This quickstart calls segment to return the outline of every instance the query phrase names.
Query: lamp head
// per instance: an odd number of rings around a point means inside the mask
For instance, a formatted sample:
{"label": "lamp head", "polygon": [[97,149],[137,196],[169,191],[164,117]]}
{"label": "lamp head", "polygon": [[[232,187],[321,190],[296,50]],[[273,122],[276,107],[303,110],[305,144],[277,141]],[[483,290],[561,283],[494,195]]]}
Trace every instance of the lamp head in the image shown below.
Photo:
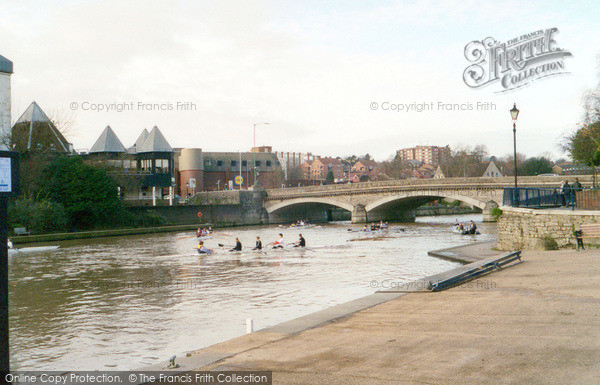
{"label": "lamp head", "polygon": [[518,117],[520,111],[517,109],[516,104],[516,102],[513,107],[510,111],[511,116],[512,118],[512,120],[516,121]]}

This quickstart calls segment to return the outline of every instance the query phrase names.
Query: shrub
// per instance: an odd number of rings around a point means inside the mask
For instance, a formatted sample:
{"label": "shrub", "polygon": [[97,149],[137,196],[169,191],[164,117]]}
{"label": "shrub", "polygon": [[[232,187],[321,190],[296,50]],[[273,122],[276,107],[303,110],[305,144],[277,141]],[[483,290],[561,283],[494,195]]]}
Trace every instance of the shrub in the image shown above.
{"label": "shrub", "polygon": [[545,236],[541,238],[540,238],[538,242],[541,249],[546,250],[558,250],[558,246],[557,242],[551,237],[549,236]]}
{"label": "shrub", "polygon": [[33,233],[63,232],[68,230],[70,224],[68,215],[64,207],[58,203],[45,200],[37,202],[26,198],[13,201],[9,205],[8,210],[9,228],[13,229],[16,227],[25,227]]}
{"label": "shrub", "polygon": [[495,220],[498,220],[499,218],[502,214],[503,213],[501,209],[497,207],[496,207],[492,209],[490,213],[491,217]]}

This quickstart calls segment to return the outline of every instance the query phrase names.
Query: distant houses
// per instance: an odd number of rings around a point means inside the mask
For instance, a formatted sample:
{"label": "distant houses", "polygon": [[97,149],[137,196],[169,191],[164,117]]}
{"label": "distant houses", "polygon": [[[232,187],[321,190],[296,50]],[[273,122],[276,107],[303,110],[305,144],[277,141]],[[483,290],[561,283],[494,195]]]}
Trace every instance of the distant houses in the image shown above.
{"label": "distant houses", "polygon": [[[366,155],[363,159],[353,156],[348,158],[316,156],[311,153],[274,151],[271,146],[254,147],[248,152],[216,152],[204,151],[200,148],[173,148],[161,130],[156,125],[149,131],[144,128],[133,144],[127,146],[120,139],[117,132],[109,124],[104,128],[89,150],[77,152],[39,105],[34,100],[14,124],[10,132],[10,146],[26,159],[42,154],[44,162],[37,165],[40,170],[57,155],[81,156],[87,164],[106,169],[114,178],[123,199],[133,204],[147,204],[158,199],[179,195],[184,198],[201,191],[248,188],[256,183],[265,188],[276,188],[325,183],[354,183],[389,179],[391,174],[394,178],[437,179],[446,178],[443,161],[450,153],[449,147],[420,146],[398,150],[396,160],[379,164]],[[502,177],[503,173],[493,159],[488,162],[478,161],[461,167],[460,174],[490,178]],[[554,165],[553,171],[558,174],[570,174],[591,172],[590,168],[565,162]]]}
{"label": "distant houses", "polygon": [[305,179],[315,181],[323,181],[327,180],[327,176],[331,171],[334,181],[344,181],[344,176],[343,165],[340,159],[328,157],[317,157],[316,159],[304,161],[301,165],[302,172]]}
{"label": "distant houses", "polygon": [[497,166],[495,162],[494,161],[490,161],[482,176],[483,177],[502,177],[504,176]]}

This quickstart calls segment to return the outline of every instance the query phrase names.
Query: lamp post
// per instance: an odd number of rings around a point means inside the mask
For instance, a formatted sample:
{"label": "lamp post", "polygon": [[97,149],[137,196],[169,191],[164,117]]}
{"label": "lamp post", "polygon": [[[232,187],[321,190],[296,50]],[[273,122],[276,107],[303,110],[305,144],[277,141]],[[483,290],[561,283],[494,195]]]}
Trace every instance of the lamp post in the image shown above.
{"label": "lamp post", "polygon": [[271,124],[267,122],[264,122],[260,123],[254,123],[253,132],[253,150],[252,148],[253,156],[253,186],[257,186],[259,184],[257,183],[256,166],[256,126],[261,125],[267,125]]}
{"label": "lamp post", "polygon": [[514,166],[515,190],[517,187],[517,161],[516,140],[516,122],[520,111],[516,108],[516,102],[513,107],[510,111],[511,117],[513,121],[513,128],[514,150]]}

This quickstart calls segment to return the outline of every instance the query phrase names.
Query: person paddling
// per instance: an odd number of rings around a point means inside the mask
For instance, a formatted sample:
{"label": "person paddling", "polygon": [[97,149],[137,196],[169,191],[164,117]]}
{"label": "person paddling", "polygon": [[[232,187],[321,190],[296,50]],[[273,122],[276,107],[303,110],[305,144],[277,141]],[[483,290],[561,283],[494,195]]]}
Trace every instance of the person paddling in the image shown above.
{"label": "person paddling", "polygon": [[271,243],[268,245],[272,245],[272,248],[276,249],[285,247],[285,243],[283,239],[283,234],[280,233],[279,235],[279,239],[278,240]]}
{"label": "person paddling", "polygon": [[259,236],[256,237],[256,242],[255,247],[251,250],[262,250],[262,241],[261,241]]}
{"label": "person paddling", "polygon": [[200,254],[212,254],[214,251],[212,249],[208,249],[208,248],[204,246],[204,242],[203,241],[199,241],[198,247],[197,247],[199,255]]}
{"label": "person paddling", "polygon": [[240,240],[236,236],[236,244],[233,249],[229,250],[230,251],[242,251],[242,244]]}
{"label": "person paddling", "polygon": [[303,234],[299,234],[299,239],[298,241],[294,243],[294,247],[306,247],[306,243],[305,238],[301,235]]}

